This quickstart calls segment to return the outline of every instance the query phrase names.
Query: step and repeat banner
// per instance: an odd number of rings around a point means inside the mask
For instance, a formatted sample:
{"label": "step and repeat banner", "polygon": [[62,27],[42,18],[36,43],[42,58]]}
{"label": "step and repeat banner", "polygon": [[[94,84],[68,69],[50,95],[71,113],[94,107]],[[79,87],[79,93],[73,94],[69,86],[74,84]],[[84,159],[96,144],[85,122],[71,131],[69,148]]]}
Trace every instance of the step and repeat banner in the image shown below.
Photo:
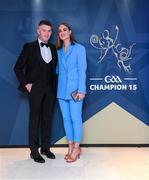
{"label": "step and repeat banner", "polygon": [[[36,30],[38,23],[41,19],[47,19],[51,21],[53,25],[53,33],[51,41],[54,43],[56,42],[56,29],[59,23],[66,22],[70,24],[73,30],[77,41],[85,46],[87,54],[87,94],[84,101],[83,112],[83,144],[149,144],[149,22],[147,18],[149,15],[149,1],[143,0],[46,0],[6,0],[0,2],[0,95],[0,146],[11,145],[28,145],[28,118],[29,110],[27,96],[21,93],[17,90],[18,82],[14,73],[13,68],[17,58],[22,48],[24,43],[34,40],[37,38]],[[62,119],[58,103],[56,103],[53,120],[52,129],[52,144],[65,144],[66,140],[64,130]]]}

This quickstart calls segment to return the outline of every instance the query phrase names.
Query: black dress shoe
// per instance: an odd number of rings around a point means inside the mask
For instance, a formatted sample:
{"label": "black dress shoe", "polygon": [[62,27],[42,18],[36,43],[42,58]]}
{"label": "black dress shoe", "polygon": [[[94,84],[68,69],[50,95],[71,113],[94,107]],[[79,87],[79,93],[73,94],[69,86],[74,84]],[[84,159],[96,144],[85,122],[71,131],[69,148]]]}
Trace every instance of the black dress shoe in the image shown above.
{"label": "black dress shoe", "polygon": [[46,155],[46,157],[51,159],[55,159],[57,157],[48,149],[41,149],[41,151],[40,151],[42,155]]}
{"label": "black dress shoe", "polygon": [[41,163],[45,163],[45,161],[39,153],[37,154],[31,153],[30,156],[35,162]]}

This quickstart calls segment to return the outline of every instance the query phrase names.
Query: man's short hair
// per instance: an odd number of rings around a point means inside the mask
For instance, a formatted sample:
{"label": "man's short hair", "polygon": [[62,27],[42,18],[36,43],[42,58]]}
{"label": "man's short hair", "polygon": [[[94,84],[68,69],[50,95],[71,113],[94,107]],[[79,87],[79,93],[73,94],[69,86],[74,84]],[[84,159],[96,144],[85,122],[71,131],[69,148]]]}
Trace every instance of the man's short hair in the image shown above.
{"label": "man's short hair", "polygon": [[52,27],[52,23],[50,21],[46,20],[41,20],[38,25],[38,26],[45,25]]}

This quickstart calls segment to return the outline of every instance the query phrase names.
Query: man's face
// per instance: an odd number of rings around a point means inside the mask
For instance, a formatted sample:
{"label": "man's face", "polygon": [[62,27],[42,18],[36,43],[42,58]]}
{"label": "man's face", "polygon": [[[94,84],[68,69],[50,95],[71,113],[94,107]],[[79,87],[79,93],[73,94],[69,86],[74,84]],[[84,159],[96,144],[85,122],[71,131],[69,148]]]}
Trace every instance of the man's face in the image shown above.
{"label": "man's face", "polygon": [[46,25],[42,25],[40,26],[39,26],[37,30],[38,36],[40,40],[46,43],[46,41],[47,43],[50,38],[52,33],[52,31],[51,26]]}

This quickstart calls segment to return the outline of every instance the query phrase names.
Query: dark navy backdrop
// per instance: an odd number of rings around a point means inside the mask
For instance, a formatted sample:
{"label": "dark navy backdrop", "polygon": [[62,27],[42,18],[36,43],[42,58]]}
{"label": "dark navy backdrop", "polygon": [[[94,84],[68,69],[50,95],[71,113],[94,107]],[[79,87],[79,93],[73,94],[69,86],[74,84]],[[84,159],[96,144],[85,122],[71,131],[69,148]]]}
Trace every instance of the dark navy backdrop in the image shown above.
{"label": "dark navy backdrop", "polygon": [[[53,24],[53,31],[52,42],[56,42],[56,27],[60,22],[65,21],[71,24],[77,41],[82,43],[86,47],[87,53],[88,68],[87,75],[87,89],[88,93],[84,104],[83,121],[85,121],[89,118],[112,102],[116,103],[147,125],[149,125],[149,77],[149,21],[146,20],[149,15],[148,6],[149,8],[149,2],[145,0],[134,0],[136,1],[120,0],[67,0],[7,0],[3,1],[0,1],[0,145],[27,145],[28,113],[28,104],[26,96],[22,94],[17,90],[18,83],[13,71],[13,67],[24,43],[36,39],[36,28],[40,19],[49,19]],[[109,49],[102,63],[98,63],[101,51],[93,47],[90,43],[90,37],[94,34],[101,36],[104,30],[107,29],[112,39],[114,39],[117,24],[119,31],[116,43],[123,47],[128,47],[134,43],[135,43],[131,53],[131,60],[130,64],[132,71],[131,73],[124,71],[122,64],[121,65],[121,69],[116,63],[117,58],[113,55],[113,48]],[[134,78],[134,79],[125,84],[129,85],[129,83],[137,85],[137,90],[130,90],[123,91],[119,90],[100,90],[97,91],[89,89],[91,84],[103,83],[100,81],[90,79],[93,78],[103,78],[107,76],[107,75],[116,77],[118,76],[124,83],[124,78]],[[61,117],[58,105],[56,106],[52,128],[52,144],[64,136],[64,131]]]}

